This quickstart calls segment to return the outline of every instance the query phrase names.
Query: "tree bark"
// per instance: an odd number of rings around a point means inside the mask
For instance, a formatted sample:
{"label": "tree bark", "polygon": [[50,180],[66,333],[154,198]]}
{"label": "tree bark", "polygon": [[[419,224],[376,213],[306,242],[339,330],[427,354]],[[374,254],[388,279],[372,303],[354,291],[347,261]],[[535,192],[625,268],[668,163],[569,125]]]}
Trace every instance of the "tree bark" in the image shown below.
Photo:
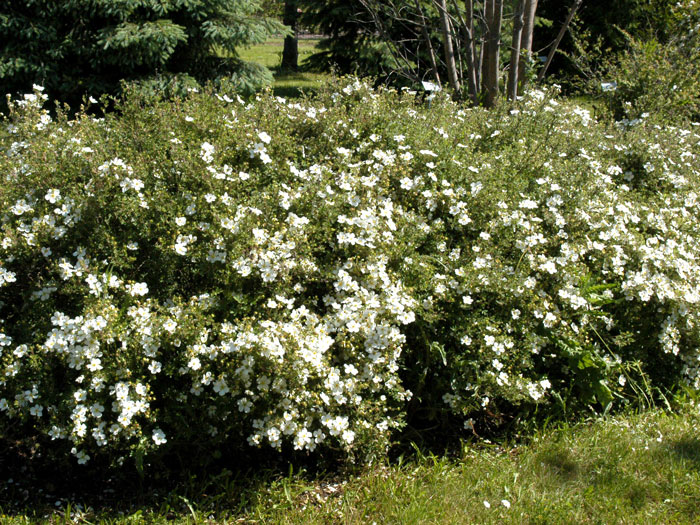
{"label": "tree bark", "polygon": [[519,65],[518,76],[521,87],[525,86],[528,79],[526,74],[528,70],[526,68],[531,67],[532,59],[532,48],[534,29],[535,16],[538,2],[538,0],[525,0],[523,27],[520,46],[522,51],[525,55],[525,60],[520,60]]}
{"label": "tree bark", "polygon": [[281,69],[291,71],[298,71],[298,21],[297,0],[285,0],[284,5],[283,23],[292,29],[293,35],[285,37],[282,58]]}
{"label": "tree bark", "polygon": [[443,41],[445,57],[449,81],[451,86],[454,91],[456,96],[459,97],[461,87],[459,77],[457,73],[454,51],[447,8],[446,0],[439,0],[438,3],[440,14],[440,18],[443,35]]}
{"label": "tree bark", "polygon": [[490,54],[491,37],[490,33],[493,22],[493,14],[494,0],[485,0],[483,6],[483,37],[481,48],[480,64],[481,76],[481,89],[482,93],[486,93],[488,89],[489,68],[490,64],[488,58]]}
{"label": "tree bark", "polygon": [[537,80],[541,82],[548,68],[561,41],[578,9],[584,0],[575,0],[575,1],[570,10],[568,16],[554,42],[543,67],[539,72]]}
{"label": "tree bark", "polygon": [[518,0],[517,9],[514,18],[509,72],[507,90],[507,96],[512,100],[517,99],[518,87],[518,77],[520,57],[520,48],[523,25],[523,18],[524,0]]}
{"label": "tree bark", "polygon": [[499,88],[499,64],[500,38],[502,22],[503,0],[490,0],[490,17],[486,20],[489,22],[487,46],[487,52],[485,58],[485,63],[488,64],[486,72],[486,88],[485,107],[493,107],[498,96]]}
{"label": "tree bark", "polygon": [[457,4],[456,0],[452,0],[461,25],[466,55],[467,71],[466,80],[469,94],[473,104],[476,105],[478,101],[478,76],[475,52],[473,13],[473,0],[465,0],[465,17],[463,17]]}
{"label": "tree bark", "polygon": [[418,2],[418,0],[415,0],[415,5],[421,19],[421,33],[428,49],[430,61],[434,79],[439,87],[441,86],[441,82],[439,74],[437,62],[433,45],[428,31],[427,24],[423,11]]}

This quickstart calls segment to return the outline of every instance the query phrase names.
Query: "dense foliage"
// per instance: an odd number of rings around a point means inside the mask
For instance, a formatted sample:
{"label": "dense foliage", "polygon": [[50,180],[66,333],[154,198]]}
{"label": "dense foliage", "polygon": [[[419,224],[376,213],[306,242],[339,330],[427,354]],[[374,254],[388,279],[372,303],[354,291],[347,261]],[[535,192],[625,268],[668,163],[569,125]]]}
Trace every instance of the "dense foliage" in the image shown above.
{"label": "dense foliage", "polygon": [[601,86],[608,86],[602,93],[602,101],[617,119],[635,120],[645,115],[661,116],[669,120],[687,119],[700,120],[700,3],[694,0],[687,0],[676,5],[671,11],[671,22],[667,25],[672,35],[664,41],[655,38],[639,39],[627,34],[627,48],[624,52],[598,65],[596,74],[590,76],[593,80],[589,91],[600,94]]}
{"label": "dense foliage", "polygon": [[[324,36],[319,45],[319,50],[307,59],[306,68],[324,71],[334,70],[339,73],[349,73],[361,75],[385,75],[396,65],[384,43],[378,36],[371,18],[360,1],[354,0],[298,0],[302,10],[301,21],[305,26],[313,28]],[[385,22],[391,26],[392,19],[385,18]]]}
{"label": "dense foliage", "polygon": [[[271,75],[265,68],[240,61],[236,58],[236,49],[242,46],[262,42],[274,31],[282,31],[282,24],[258,16],[259,6],[256,0],[231,2],[226,0],[128,0],[117,2],[109,0],[72,0],[59,2],[42,0],[7,0],[0,7],[0,79],[6,92],[27,92],[33,83],[41,83],[53,97],[73,102],[84,96],[116,91],[121,80],[137,80],[151,83],[153,90],[195,85],[195,81],[218,78],[230,78],[240,89],[249,90],[260,87],[271,80]],[[226,51],[232,58],[224,59],[213,56],[214,48]]]}
{"label": "dense foliage", "polygon": [[[590,0],[584,2],[577,14],[578,29],[575,33],[584,32],[589,40],[599,42],[600,48],[608,54],[615,54],[625,50],[627,43],[626,34],[641,40],[655,38],[664,42],[673,34],[671,9],[677,4],[684,3],[677,0],[616,0],[603,2]],[[545,49],[556,36],[572,2],[562,2],[558,0],[538,0],[538,29],[535,34],[535,49]],[[563,57],[557,57],[553,63],[552,69],[568,75],[576,74],[575,70],[569,69],[570,63]],[[569,37],[562,40],[561,50],[569,54],[574,51],[573,40]]]}
{"label": "dense foliage", "polygon": [[406,421],[440,417],[471,432],[520,416],[603,410],[687,385],[699,387],[700,215],[696,190],[700,181],[700,135],[697,127],[656,126],[651,120],[623,126],[596,122],[588,111],[534,90],[515,106],[488,112],[437,98],[428,109],[407,92],[375,91],[355,80],[310,100],[288,101],[265,94],[249,102],[221,93],[193,94],[175,103],[149,102],[132,95],[105,119],[52,117],[41,107],[44,97],[39,90],[11,103],[12,112],[0,131],[1,214],[0,219],[0,436],[36,436],[44,450],[73,454],[81,464],[100,457],[115,462],[180,451],[191,458],[215,445],[235,450],[250,446],[305,451],[339,450],[363,460],[383,453],[391,433]]}

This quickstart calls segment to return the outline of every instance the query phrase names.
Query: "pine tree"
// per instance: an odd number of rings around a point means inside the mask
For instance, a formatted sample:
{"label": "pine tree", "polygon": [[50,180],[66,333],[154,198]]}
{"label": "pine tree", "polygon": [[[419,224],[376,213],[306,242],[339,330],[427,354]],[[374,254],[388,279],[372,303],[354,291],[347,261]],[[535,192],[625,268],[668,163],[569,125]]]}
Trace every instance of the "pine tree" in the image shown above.
{"label": "pine tree", "polygon": [[318,45],[319,51],[308,58],[306,62],[311,69],[327,71],[331,69],[341,73],[352,73],[363,75],[381,76],[384,72],[392,69],[394,64],[381,39],[375,34],[373,22],[362,0],[297,0],[297,4],[302,8],[301,21],[305,26],[312,28],[325,36]]}
{"label": "pine tree", "polygon": [[240,47],[262,42],[273,32],[285,32],[281,23],[260,16],[259,0],[62,0],[4,0],[0,5],[0,84],[5,92],[20,92],[31,88],[32,83],[43,84],[55,98],[71,102],[83,96],[117,92],[121,80],[137,80],[155,85],[174,78],[186,84],[229,77],[242,90],[252,90],[271,78],[271,74],[263,67],[241,61],[236,52]]}

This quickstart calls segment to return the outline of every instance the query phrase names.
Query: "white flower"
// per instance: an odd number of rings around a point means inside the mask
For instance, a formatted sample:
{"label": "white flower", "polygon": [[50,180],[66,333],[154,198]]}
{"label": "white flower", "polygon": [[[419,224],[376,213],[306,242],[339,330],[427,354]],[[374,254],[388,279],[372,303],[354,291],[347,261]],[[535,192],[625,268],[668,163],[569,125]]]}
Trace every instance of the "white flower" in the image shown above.
{"label": "white flower", "polygon": [[6,283],[9,283],[16,282],[16,274],[13,272],[9,271],[4,268],[0,266],[0,286],[1,286]]}
{"label": "white flower", "polygon": [[153,431],[152,438],[155,444],[159,446],[167,442],[167,440],[165,434],[160,428],[157,428]]}
{"label": "white flower", "polygon": [[45,199],[49,202],[53,204],[57,203],[60,199],[61,197],[60,190],[56,189],[51,189],[45,194]]}
{"label": "white flower", "polygon": [[199,370],[201,367],[201,362],[198,357],[193,357],[189,360],[188,365],[188,367],[194,371]]}
{"label": "white flower", "polygon": [[87,463],[90,459],[89,455],[83,451],[79,451],[75,448],[74,447],[71,451],[76,457],[78,461],[79,462],[77,463],[82,465]]}
{"label": "white flower", "polygon": [[344,430],[342,433],[341,438],[345,443],[350,444],[354,441],[355,435],[354,431],[348,430]]}
{"label": "white flower", "polygon": [[102,369],[101,362],[102,361],[98,358],[92,358],[90,362],[87,366],[88,370],[94,372]]}
{"label": "white flower", "polygon": [[169,319],[164,322],[162,326],[164,330],[168,331],[169,333],[173,333],[176,329],[177,328],[177,324],[174,320],[170,319]]}
{"label": "white flower", "polygon": [[148,287],[146,283],[140,282],[142,283],[136,283],[132,285],[127,285],[127,290],[131,296],[142,296],[147,295],[149,291]]}
{"label": "white flower", "polygon": [[413,188],[414,184],[414,182],[411,178],[407,177],[405,177],[400,180],[400,187],[405,190],[409,190]]}
{"label": "white flower", "polygon": [[230,390],[225,380],[226,379],[221,378],[219,379],[213,383],[213,388],[214,392],[221,396],[222,396],[229,392]]}
{"label": "white flower", "polygon": [[503,499],[502,501],[501,499],[501,503],[505,508],[509,509],[511,507],[511,503],[507,500]]}
{"label": "white flower", "polygon": [[251,401],[244,397],[239,400],[238,400],[237,404],[239,411],[245,413],[249,413],[253,405]]}
{"label": "white flower", "polygon": [[527,209],[534,209],[538,207],[538,206],[537,202],[530,199],[526,199],[522,201],[521,201],[519,205],[520,208]]}
{"label": "white flower", "polygon": [[313,438],[313,434],[304,427],[296,435],[294,441],[294,448],[298,450],[302,449],[310,444]]}
{"label": "white flower", "polygon": [[200,156],[204,162],[208,164],[212,163],[214,159],[213,156],[215,148],[213,145],[207,142],[205,142],[201,145]]}
{"label": "white flower", "polygon": [[104,411],[104,406],[98,403],[94,403],[90,408],[90,411],[92,416],[97,419],[101,418]]}
{"label": "white flower", "polygon": [[262,142],[266,144],[270,144],[271,140],[271,136],[267,133],[263,131],[263,132],[258,133],[258,136]]}
{"label": "white flower", "polygon": [[186,224],[187,220],[185,217],[177,217],[175,220],[176,225],[179,226],[183,226]]}
{"label": "white flower", "polygon": [[483,501],[484,506],[488,509],[491,507],[490,503],[486,500]]}

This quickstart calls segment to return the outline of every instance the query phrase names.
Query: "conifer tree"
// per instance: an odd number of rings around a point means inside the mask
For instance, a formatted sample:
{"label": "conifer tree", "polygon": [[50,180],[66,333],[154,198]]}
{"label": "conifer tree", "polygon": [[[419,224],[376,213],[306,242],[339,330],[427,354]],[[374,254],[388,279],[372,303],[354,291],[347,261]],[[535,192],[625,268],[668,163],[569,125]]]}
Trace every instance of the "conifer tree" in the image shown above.
{"label": "conifer tree", "polygon": [[142,81],[153,86],[164,85],[174,79],[185,84],[229,77],[241,90],[251,90],[271,79],[271,74],[264,67],[244,62],[238,58],[237,51],[240,47],[265,41],[272,32],[285,32],[279,22],[260,16],[259,0],[61,0],[6,0],[0,3],[0,85],[6,93],[31,89],[32,82],[44,85],[50,94],[62,100],[75,101],[84,95],[117,92],[121,79]]}

